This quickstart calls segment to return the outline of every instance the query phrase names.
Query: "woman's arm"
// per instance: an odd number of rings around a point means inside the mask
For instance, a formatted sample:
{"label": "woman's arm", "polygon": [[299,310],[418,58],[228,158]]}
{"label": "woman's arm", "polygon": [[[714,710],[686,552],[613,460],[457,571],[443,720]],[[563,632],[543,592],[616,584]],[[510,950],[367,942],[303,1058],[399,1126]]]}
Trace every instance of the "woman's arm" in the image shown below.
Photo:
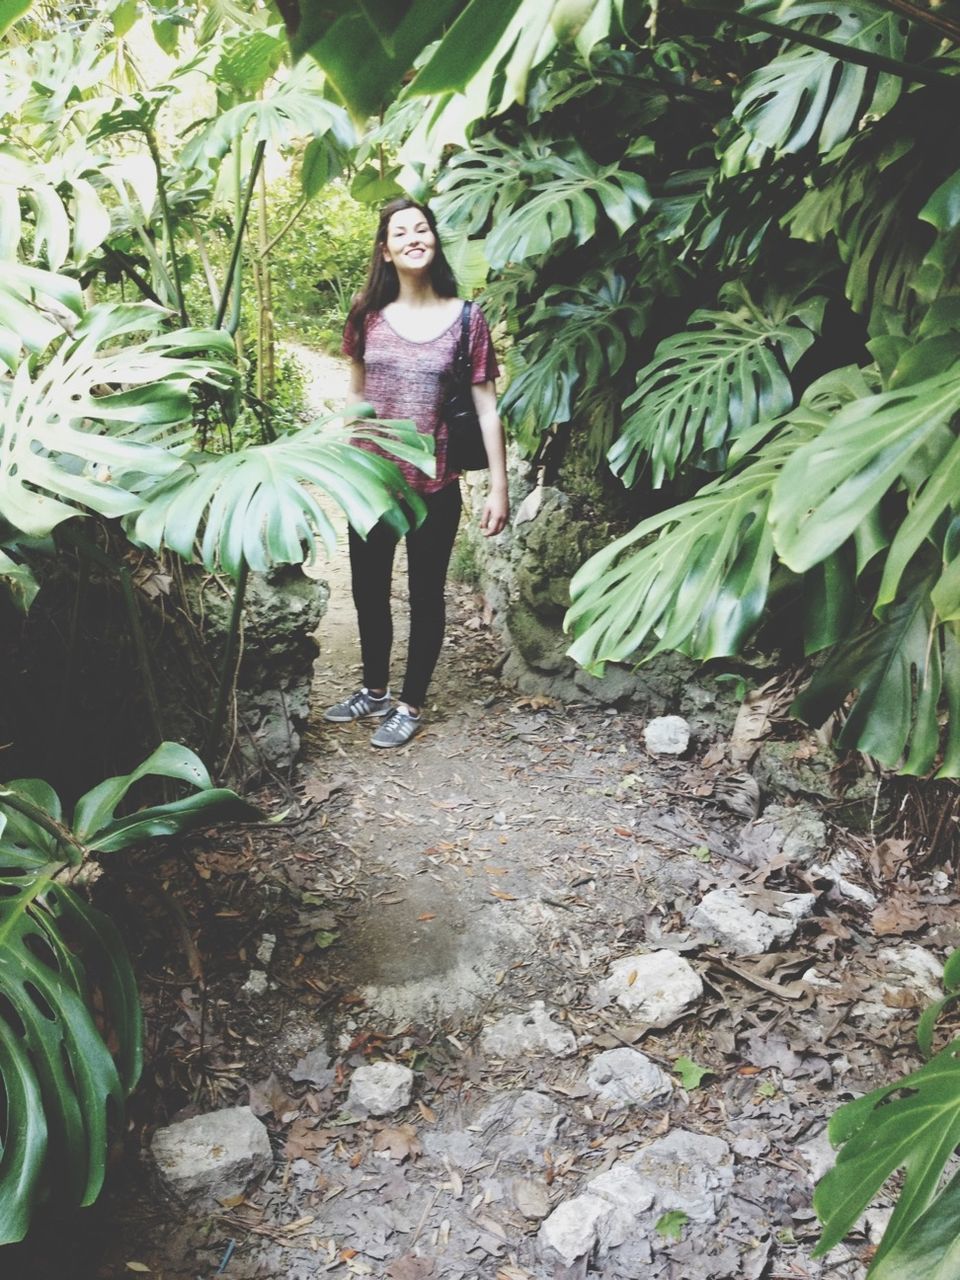
{"label": "woman's arm", "polygon": [[473,384],[471,388],[473,400],[479,419],[490,472],[490,486],[480,519],[480,528],[485,536],[492,536],[500,533],[506,525],[509,515],[509,503],[507,483],[505,438],[498,410],[494,381]]}
{"label": "woman's arm", "polygon": [[352,400],[363,400],[365,378],[364,371],[364,364],[362,360],[352,359],[350,365],[349,388],[350,396]]}

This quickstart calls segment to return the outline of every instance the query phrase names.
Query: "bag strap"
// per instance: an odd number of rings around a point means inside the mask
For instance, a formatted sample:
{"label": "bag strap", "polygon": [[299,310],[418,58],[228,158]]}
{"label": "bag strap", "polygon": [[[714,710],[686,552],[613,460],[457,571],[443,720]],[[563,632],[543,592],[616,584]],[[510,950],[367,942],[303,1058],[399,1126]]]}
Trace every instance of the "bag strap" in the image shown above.
{"label": "bag strap", "polygon": [[467,299],[463,305],[461,316],[461,328],[455,356],[455,373],[460,379],[467,380],[469,371],[470,324],[473,303]]}

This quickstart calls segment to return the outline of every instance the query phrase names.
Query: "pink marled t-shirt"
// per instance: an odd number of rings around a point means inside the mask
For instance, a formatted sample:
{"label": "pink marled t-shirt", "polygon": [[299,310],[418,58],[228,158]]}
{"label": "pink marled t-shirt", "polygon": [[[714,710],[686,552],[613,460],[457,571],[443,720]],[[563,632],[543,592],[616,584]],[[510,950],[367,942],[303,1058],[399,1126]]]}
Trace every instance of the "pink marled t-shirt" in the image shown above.
{"label": "pink marled t-shirt", "polygon": [[[366,317],[363,359],[364,369],[364,397],[382,419],[413,419],[420,433],[433,435],[435,440],[436,478],[428,477],[410,464],[397,461],[402,473],[414,491],[424,494],[435,493],[455,481],[459,473],[449,467],[447,459],[447,428],[440,418],[445,391],[444,376],[452,367],[461,328],[461,314],[439,337],[421,342],[405,338],[392,327],[382,312],[375,312]],[[470,321],[470,348],[471,382],[476,384],[496,379],[499,370],[488,326],[479,308],[474,303]],[[352,359],[357,358],[357,336],[352,324],[345,329],[342,347],[343,354]],[[361,446],[376,452],[385,452],[372,442],[358,441]]]}

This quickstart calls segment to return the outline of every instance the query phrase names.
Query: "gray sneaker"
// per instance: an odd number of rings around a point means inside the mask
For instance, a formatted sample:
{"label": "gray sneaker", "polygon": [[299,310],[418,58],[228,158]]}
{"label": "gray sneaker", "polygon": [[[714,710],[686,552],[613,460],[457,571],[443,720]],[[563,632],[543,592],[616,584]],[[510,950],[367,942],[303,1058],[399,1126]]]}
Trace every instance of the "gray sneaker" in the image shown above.
{"label": "gray sneaker", "polygon": [[362,718],[387,716],[391,709],[391,701],[389,689],[380,697],[373,696],[367,688],[363,688],[326,710],[323,718],[327,721],[337,723],[348,723]]}
{"label": "gray sneaker", "polygon": [[399,747],[410,741],[420,730],[423,724],[422,717],[413,717],[404,708],[397,707],[390,712],[372,736],[371,741],[373,746],[381,748]]}

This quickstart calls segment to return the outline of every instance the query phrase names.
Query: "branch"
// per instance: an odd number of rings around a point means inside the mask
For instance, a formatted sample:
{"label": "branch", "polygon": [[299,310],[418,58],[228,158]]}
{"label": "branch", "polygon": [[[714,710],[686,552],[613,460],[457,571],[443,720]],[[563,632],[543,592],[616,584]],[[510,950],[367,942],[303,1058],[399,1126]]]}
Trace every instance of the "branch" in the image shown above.
{"label": "branch", "polygon": [[950,87],[956,91],[958,84],[957,78],[916,64],[902,61],[880,54],[863,50],[808,32],[785,26],[751,15],[745,14],[727,4],[701,0],[692,6],[697,9],[718,14],[750,30],[760,31],[787,41],[818,49],[840,60],[897,76],[905,81],[919,83],[934,87]]}
{"label": "branch", "polygon": [[931,12],[908,0],[874,0],[874,2],[912,21],[929,27],[948,40],[960,44],[960,25],[947,17]]}

